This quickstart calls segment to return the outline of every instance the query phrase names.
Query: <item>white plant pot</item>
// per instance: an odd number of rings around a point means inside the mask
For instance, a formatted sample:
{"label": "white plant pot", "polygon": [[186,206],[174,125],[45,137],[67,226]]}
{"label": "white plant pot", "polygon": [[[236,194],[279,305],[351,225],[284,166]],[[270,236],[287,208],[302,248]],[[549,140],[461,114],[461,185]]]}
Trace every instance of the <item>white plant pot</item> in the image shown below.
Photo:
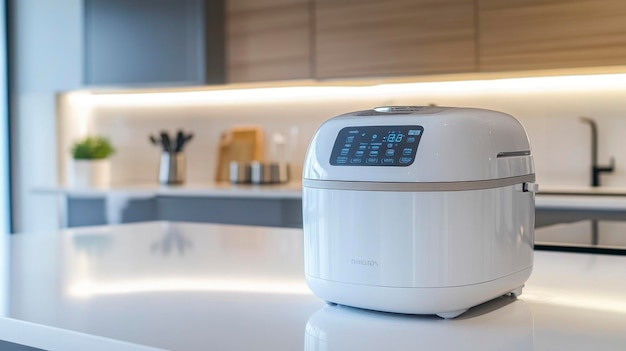
{"label": "white plant pot", "polygon": [[79,160],[71,159],[68,165],[67,179],[69,187],[77,188],[106,187],[110,185],[111,172],[110,169],[110,159],[92,160]]}

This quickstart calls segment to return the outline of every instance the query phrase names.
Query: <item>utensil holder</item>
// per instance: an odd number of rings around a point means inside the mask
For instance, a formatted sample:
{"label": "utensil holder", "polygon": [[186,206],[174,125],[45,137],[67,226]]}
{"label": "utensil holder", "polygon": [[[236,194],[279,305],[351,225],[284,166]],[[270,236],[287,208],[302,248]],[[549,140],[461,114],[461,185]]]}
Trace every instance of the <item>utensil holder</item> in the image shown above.
{"label": "utensil holder", "polygon": [[180,152],[163,152],[160,159],[159,174],[159,182],[162,184],[182,184],[185,180],[185,176],[186,168],[185,157],[184,153]]}

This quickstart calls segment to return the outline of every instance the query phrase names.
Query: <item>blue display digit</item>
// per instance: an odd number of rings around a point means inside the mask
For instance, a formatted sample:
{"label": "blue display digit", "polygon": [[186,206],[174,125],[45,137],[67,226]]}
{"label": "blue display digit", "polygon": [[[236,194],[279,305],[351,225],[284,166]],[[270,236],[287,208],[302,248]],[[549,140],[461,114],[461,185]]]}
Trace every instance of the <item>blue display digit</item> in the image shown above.
{"label": "blue display digit", "polygon": [[400,133],[398,134],[397,135],[395,141],[397,143],[401,142],[403,138],[404,135]]}
{"label": "blue display digit", "polygon": [[390,134],[389,133],[388,138],[387,142],[389,143],[393,143],[397,141],[395,141],[396,134]]}

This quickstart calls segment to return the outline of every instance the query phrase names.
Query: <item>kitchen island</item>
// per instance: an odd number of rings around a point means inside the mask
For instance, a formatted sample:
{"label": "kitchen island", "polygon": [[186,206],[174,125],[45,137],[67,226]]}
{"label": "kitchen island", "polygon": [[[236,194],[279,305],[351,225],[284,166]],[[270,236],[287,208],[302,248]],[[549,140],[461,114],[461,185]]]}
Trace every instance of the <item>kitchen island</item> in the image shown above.
{"label": "kitchen island", "polygon": [[13,350],[231,350],[412,350],[422,348],[437,350],[622,350],[626,344],[626,256],[536,251],[533,273],[520,298],[501,297],[474,308],[455,320],[444,320],[434,316],[407,316],[327,305],[308,290],[303,277],[303,235],[300,229],[170,222],[147,222],[112,226],[75,228],[52,233],[30,233],[5,236],[2,243],[2,266],[7,268],[2,276],[4,317],[0,318],[0,350],[15,344],[30,346]]}

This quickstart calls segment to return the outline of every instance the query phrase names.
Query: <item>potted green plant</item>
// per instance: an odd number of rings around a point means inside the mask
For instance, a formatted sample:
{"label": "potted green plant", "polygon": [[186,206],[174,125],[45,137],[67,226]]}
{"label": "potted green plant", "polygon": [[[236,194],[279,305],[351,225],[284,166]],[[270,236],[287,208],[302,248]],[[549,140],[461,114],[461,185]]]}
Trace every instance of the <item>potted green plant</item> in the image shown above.
{"label": "potted green plant", "polygon": [[107,187],[110,183],[110,162],[109,158],[115,151],[111,143],[107,138],[100,136],[88,136],[74,143],[71,149],[71,153],[72,159],[70,163],[70,168],[68,172],[68,185],[74,187]]}

